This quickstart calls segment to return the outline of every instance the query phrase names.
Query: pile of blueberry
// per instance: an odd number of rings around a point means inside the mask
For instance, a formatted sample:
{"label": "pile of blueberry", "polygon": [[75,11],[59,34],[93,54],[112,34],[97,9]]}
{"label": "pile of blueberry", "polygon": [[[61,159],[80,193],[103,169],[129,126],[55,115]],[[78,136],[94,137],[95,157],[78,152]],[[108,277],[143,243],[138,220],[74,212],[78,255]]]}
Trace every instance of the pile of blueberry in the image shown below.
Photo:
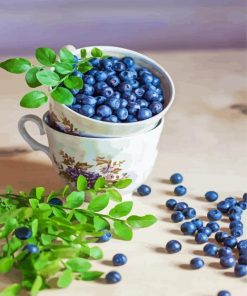
{"label": "pile of blueberry", "polygon": [[[216,207],[208,211],[207,216],[209,222],[205,225],[201,219],[196,218],[196,210],[188,206],[188,204],[184,202],[178,202],[174,199],[167,200],[166,207],[174,212],[170,215],[173,222],[180,222],[186,219],[192,219],[189,221],[183,222],[180,227],[181,231],[184,235],[194,235],[195,241],[199,244],[207,243],[204,247],[203,251],[205,255],[219,258],[221,266],[224,268],[229,268],[234,267],[234,272],[237,277],[242,277],[247,275],[247,240],[239,240],[237,239],[243,235],[243,224],[241,221],[243,211],[247,209],[247,193],[245,193],[240,201],[233,197],[227,197],[225,200],[218,202]],[[177,253],[183,248],[180,242],[176,240],[171,240],[166,245],[166,249],[168,253]],[[224,215],[227,216],[229,220],[229,233],[220,230],[220,225],[215,221],[220,221]],[[192,269],[198,269],[204,266],[204,261],[200,258],[193,258],[190,263]],[[218,194],[214,191],[208,191],[205,195],[205,199],[210,202],[215,202],[218,198]],[[178,184],[182,182],[183,178],[181,174],[177,173],[171,176],[170,180],[172,184]],[[181,185],[175,188],[174,193],[178,196],[184,195],[187,191],[185,187]],[[209,237],[215,232],[215,239],[216,243],[208,243],[207,244]],[[222,291],[217,295],[224,296],[230,296],[229,291]]]}
{"label": "pile of blueberry", "polygon": [[148,119],[162,111],[164,107],[164,94],[160,84],[160,79],[154,75],[147,68],[139,67],[131,57],[118,58],[116,57],[111,57],[107,58],[94,58],[89,61],[93,67],[91,70],[84,74],[79,71],[75,71],[72,75],[82,78],[84,82],[83,90],[70,90],[74,96],[74,101],[70,108],[76,112],[88,117],[98,120],[115,123],[126,123],[135,122]]}

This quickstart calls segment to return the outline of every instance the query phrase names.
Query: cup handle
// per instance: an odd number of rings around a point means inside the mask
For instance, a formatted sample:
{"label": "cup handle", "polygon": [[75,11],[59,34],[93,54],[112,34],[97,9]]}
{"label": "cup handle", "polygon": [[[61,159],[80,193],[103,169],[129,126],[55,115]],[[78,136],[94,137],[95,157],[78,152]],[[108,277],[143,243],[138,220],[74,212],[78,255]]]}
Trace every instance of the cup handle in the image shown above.
{"label": "cup handle", "polygon": [[42,135],[46,134],[42,121],[39,117],[35,115],[30,114],[22,117],[21,118],[18,123],[18,129],[20,134],[23,138],[30,146],[34,151],[41,151],[45,153],[49,158],[49,148],[46,146],[38,142],[30,136],[30,135],[27,131],[25,126],[26,122],[30,121],[35,123],[38,127],[39,129],[40,135]]}

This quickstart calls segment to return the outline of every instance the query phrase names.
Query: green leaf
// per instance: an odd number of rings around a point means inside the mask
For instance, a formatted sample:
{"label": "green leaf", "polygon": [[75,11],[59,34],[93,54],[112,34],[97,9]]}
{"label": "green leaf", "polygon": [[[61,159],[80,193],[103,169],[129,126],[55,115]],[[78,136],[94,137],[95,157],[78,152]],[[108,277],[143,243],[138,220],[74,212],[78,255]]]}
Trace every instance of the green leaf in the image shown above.
{"label": "green leaf", "polygon": [[7,237],[13,230],[17,227],[18,223],[16,218],[12,218],[8,220],[7,221],[4,227],[0,232],[0,239],[3,238]]}
{"label": "green leaf", "polygon": [[31,224],[32,232],[32,236],[35,237],[37,233],[38,229],[38,225],[39,223],[38,219],[34,219]]}
{"label": "green leaf", "polygon": [[77,178],[77,189],[78,191],[82,191],[86,189],[87,189],[87,180],[85,176],[81,175]]}
{"label": "green leaf", "polygon": [[85,58],[86,58],[87,54],[87,52],[85,48],[84,48],[80,50],[80,54],[82,59]]}
{"label": "green leaf", "polygon": [[89,281],[98,279],[99,278],[103,275],[103,272],[95,271],[87,271],[89,272],[85,272],[81,274],[80,279],[85,281]]}
{"label": "green leaf", "polygon": [[120,202],[122,201],[122,197],[120,193],[116,190],[114,189],[109,189],[111,190],[107,190],[108,194],[109,194],[110,200],[112,200],[116,202]]}
{"label": "green leaf", "polygon": [[57,285],[60,288],[65,288],[69,286],[73,280],[73,273],[71,269],[65,269],[67,270],[63,271],[58,280]]}
{"label": "green leaf", "polygon": [[65,75],[71,73],[73,70],[74,69],[71,63],[61,62],[57,62],[55,66],[56,73],[57,71],[60,74]]}
{"label": "green leaf", "polygon": [[98,190],[105,187],[106,183],[106,181],[104,177],[99,177],[96,181],[94,185],[94,189],[97,190]]}
{"label": "green leaf", "polygon": [[55,51],[49,48],[37,48],[35,52],[36,59],[43,65],[48,66],[53,66],[56,60],[56,55]]}
{"label": "green leaf", "polygon": [[83,86],[83,80],[79,77],[74,76],[71,76],[67,77],[64,81],[65,86],[70,89],[81,89]]}
{"label": "green leaf", "polygon": [[129,217],[128,216],[127,222],[131,227],[136,228],[141,228],[148,227],[155,223],[157,220],[158,219],[154,216],[152,215],[138,216],[134,215]]}
{"label": "green leaf", "polygon": [[29,87],[34,88],[40,86],[41,84],[38,80],[36,75],[40,70],[40,68],[36,67],[32,67],[34,68],[30,68],[26,73],[25,78],[26,82]]}
{"label": "green leaf", "polygon": [[9,59],[0,63],[0,68],[2,68],[7,71],[13,73],[18,74],[26,72],[31,66],[31,63],[27,60],[23,58],[12,58],[14,59]]}
{"label": "green leaf", "polygon": [[43,196],[45,192],[45,188],[43,187],[37,187],[36,186],[35,191],[36,198],[40,200]]}
{"label": "green leaf", "polygon": [[53,206],[52,211],[54,215],[54,216],[59,217],[66,217],[66,213],[63,209],[59,209],[59,208],[54,207]]}
{"label": "green leaf", "polygon": [[74,98],[71,92],[67,89],[63,87],[57,87],[56,89],[51,92],[51,97],[57,102],[62,104],[71,105],[73,101],[73,97]]}
{"label": "green leaf", "polygon": [[122,179],[120,180],[115,183],[114,182],[114,187],[119,188],[117,189],[122,189],[128,187],[132,182],[132,180],[130,179]]}
{"label": "green leaf", "polygon": [[12,268],[14,261],[15,260],[11,257],[3,257],[5,258],[1,258],[0,261],[0,273],[6,273]]}
{"label": "green leaf", "polygon": [[96,247],[92,247],[90,250],[90,257],[92,257],[94,259],[98,260],[103,258],[103,253],[101,249],[99,247],[95,246]]}
{"label": "green leaf", "polygon": [[31,289],[31,296],[35,296],[39,294],[38,293],[41,289],[43,282],[43,280],[41,276],[37,275],[37,277],[36,277]]}
{"label": "green leaf", "polygon": [[39,203],[40,202],[36,199],[33,198],[29,199],[29,202],[31,206],[33,209],[37,208],[37,207]]}
{"label": "green leaf", "polygon": [[27,108],[37,108],[41,106],[47,102],[48,100],[48,99],[45,93],[41,91],[32,91],[23,96],[20,102],[20,106]]}
{"label": "green leaf", "polygon": [[79,223],[83,224],[87,222],[87,217],[81,212],[77,210],[74,212],[74,215],[78,222],[81,222]]}
{"label": "green leaf", "polygon": [[71,208],[71,209],[80,207],[83,203],[84,201],[85,193],[83,191],[79,192],[75,191],[71,193],[67,196],[66,200],[65,207]]}
{"label": "green leaf", "polygon": [[84,272],[90,269],[91,267],[91,263],[87,260],[86,259],[77,257],[78,258],[73,258],[69,260],[66,262],[66,266],[72,270],[74,272]]}
{"label": "green leaf", "polygon": [[98,212],[104,209],[108,205],[109,201],[109,196],[106,192],[105,194],[102,194],[96,197],[95,199],[91,200],[88,206],[88,210],[95,212]]}
{"label": "green leaf", "polygon": [[57,86],[60,82],[60,78],[58,74],[52,71],[48,70],[44,70],[37,72],[36,76],[39,82],[44,85],[51,86]]}
{"label": "green leaf", "polygon": [[18,295],[21,288],[22,287],[18,284],[13,284],[11,285],[0,292],[0,296],[16,296]]}
{"label": "green leaf", "polygon": [[94,57],[99,57],[99,58],[103,56],[103,52],[98,48],[93,48],[91,51],[91,55]]}
{"label": "green leaf", "polygon": [[14,236],[12,236],[12,237],[9,241],[7,245],[4,246],[7,246],[6,251],[6,252],[8,251],[12,254],[20,248],[22,247],[22,244],[20,240]]}
{"label": "green leaf", "polygon": [[125,201],[127,202],[123,202],[117,205],[113,208],[110,210],[109,215],[115,218],[118,218],[123,217],[127,215],[131,212],[133,206],[133,202],[131,201]]}
{"label": "green leaf", "polygon": [[83,62],[78,65],[78,69],[80,72],[85,73],[92,69],[94,67],[88,62]]}
{"label": "green leaf", "polygon": [[127,224],[122,221],[114,221],[113,228],[114,226],[114,231],[117,237],[124,240],[131,240],[133,235],[132,230]]}
{"label": "green leaf", "polygon": [[43,245],[47,245],[51,244],[51,243],[55,238],[54,236],[42,233],[41,236],[41,240]]}
{"label": "green leaf", "polygon": [[67,49],[66,48],[62,48],[60,51],[60,60],[63,62],[68,62],[73,63],[74,61],[74,57],[72,53]]}
{"label": "green leaf", "polygon": [[110,226],[107,220],[103,218],[98,216],[94,216],[93,220],[94,226],[96,231],[100,231],[105,229],[109,229],[110,227]]}

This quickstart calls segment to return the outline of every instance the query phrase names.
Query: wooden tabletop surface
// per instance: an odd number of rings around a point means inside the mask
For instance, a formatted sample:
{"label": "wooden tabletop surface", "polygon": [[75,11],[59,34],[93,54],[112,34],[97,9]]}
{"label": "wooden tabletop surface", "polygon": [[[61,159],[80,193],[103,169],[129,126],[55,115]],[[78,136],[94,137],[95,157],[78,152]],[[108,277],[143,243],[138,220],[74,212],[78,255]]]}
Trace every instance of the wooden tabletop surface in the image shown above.
{"label": "wooden tabletop surface", "polygon": [[[116,269],[122,274],[122,282],[116,285],[107,285],[102,282],[75,282],[65,290],[44,291],[39,295],[111,296],[215,296],[219,290],[225,289],[231,291],[233,296],[242,296],[247,294],[247,278],[234,278],[232,269],[222,270],[217,259],[203,256],[202,245],[195,244],[192,238],[181,235],[178,224],[170,223],[170,213],[164,206],[167,199],[171,197],[174,186],[168,183],[169,176],[175,172],[181,172],[184,176],[184,184],[188,189],[188,195],[177,199],[186,202],[197,210],[198,216],[205,220],[207,210],[215,205],[204,201],[203,195],[207,190],[216,190],[222,199],[228,196],[241,197],[247,190],[247,117],[246,73],[247,71],[246,54],[243,50],[225,51],[156,52],[146,53],[158,61],[173,77],[176,88],[176,96],[174,104],[167,115],[159,147],[159,156],[154,169],[147,183],[152,186],[152,194],[146,198],[134,196],[134,212],[138,214],[151,213],[157,215],[158,221],[153,227],[135,232],[133,241],[127,242],[114,240],[102,246],[105,254],[104,260],[94,263],[95,269],[106,271],[116,270],[109,263],[113,255],[118,252],[126,253],[129,264]],[[17,190],[24,190],[41,184],[49,189],[56,189],[63,184],[53,169],[47,156],[39,152],[32,152],[17,132],[17,122],[22,115],[32,113],[42,116],[48,106],[34,111],[19,108],[19,99],[28,89],[24,83],[24,77],[0,71],[0,100],[1,104],[0,113],[0,191],[10,184]],[[177,238],[183,245],[182,251],[175,255],[169,255],[164,252],[166,241]],[[189,261],[196,256],[202,256],[206,267],[194,272],[188,268]],[[0,289],[17,280],[17,275],[0,277]],[[39,136],[36,128],[30,124],[30,128],[37,139],[45,143],[45,136]],[[246,213],[244,217],[245,229],[244,238],[247,237]],[[223,218],[222,227],[228,227]]]}

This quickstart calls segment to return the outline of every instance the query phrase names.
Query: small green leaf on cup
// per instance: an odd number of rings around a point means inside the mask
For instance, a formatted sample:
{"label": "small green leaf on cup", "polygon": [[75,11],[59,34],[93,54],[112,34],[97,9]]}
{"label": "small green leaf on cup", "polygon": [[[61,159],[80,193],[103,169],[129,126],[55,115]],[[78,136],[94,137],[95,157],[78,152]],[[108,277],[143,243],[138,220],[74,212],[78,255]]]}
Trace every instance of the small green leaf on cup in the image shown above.
{"label": "small green leaf on cup", "polygon": [[87,189],[87,185],[88,185],[86,177],[82,175],[80,175],[77,179],[77,189],[78,191],[82,191],[86,189]]}
{"label": "small green leaf on cup", "polygon": [[47,102],[48,100],[48,99],[45,93],[41,91],[32,91],[23,96],[20,102],[20,104],[22,107],[29,108],[37,108],[41,106]]}
{"label": "small green leaf on cup", "polygon": [[56,60],[56,55],[55,51],[49,48],[37,48],[35,52],[36,59],[43,65],[48,66],[53,66]]}
{"label": "small green leaf on cup", "polygon": [[148,227],[156,223],[157,219],[155,216],[151,215],[139,216],[134,215],[127,218],[127,222],[131,227],[136,228],[141,228]]}
{"label": "small green leaf on cup", "polygon": [[83,50],[82,48],[80,52],[81,56],[82,59],[86,58],[87,54],[87,52],[85,48],[83,48]]}
{"label": "small green leaf on cup", "polygon": [[103,56],[103,52],[98,48],[94,48],[91,50],[91,54],[92,56],[97,58],[98,57],[99,58]]}
{"label": "small green leaf on cup", "polygon": [[122,179],[113,184],[113,186],[119,189],[122,189],[128,187],[132,182],[132,180],[130,179]]}
{"label": "small green leaf on cup", "polygon": [[1,68],[9,72],[17,74],[23,73],[27,71],[31,66],[31,63],[27,60],[23,58],[12,58],[14,59],[9,59],[4,61],[0,63],[0,68]]}
{"label": "small green leaf on cup", "polygon": [[105,187],[106,183],[106,181],[104,177],[99,177],[96,181],[94,185],[94,189],[97,190],[98,190]]}
{"label": "small green leaf on cup", "polygon": [[71,105],[73,101],[73,96],[71,92],[67,89],[63,87],[57,87],[56,89],[51,92],[51,97],[57,102],[62,104]]}
{"label": "small green leaf on cup", "polygon": [[60,82],[60,78],[58,74],[49,70],[44,70],[37,72],[36,76],[39,82],[44,85],[51,86],[55,86],[59,84]]}
{"label": "small green leaf on cup", "polygon": [[38,80],[36,75],[40,70],[40,68],[38,67],[32,67],[34,68],[30,68],[26,73],[25,77],[26,83],[27,83],[29,87],[34,88],[40,86],[41,84]]}
{"label": "small green leaf on cup", "polygon": [[80,72],[85,73],[92,69],[94,67],[88,62],[83,62],[79,64],[78,69]]}
{"label": "small green leaf on cup", "polygon": [[74,76],[71,76],[67,77],[64,81],[65,86],[70,89],[81,89],[83,86],[83,80],[81,78]]}
{"label": "small green leaf on cup", "polygon": [[74,61],[74,56],[68,49],[64,48],[62,48],[59,53],[60,57],[60,60],[63,62],[68,62],[73,63]]}

